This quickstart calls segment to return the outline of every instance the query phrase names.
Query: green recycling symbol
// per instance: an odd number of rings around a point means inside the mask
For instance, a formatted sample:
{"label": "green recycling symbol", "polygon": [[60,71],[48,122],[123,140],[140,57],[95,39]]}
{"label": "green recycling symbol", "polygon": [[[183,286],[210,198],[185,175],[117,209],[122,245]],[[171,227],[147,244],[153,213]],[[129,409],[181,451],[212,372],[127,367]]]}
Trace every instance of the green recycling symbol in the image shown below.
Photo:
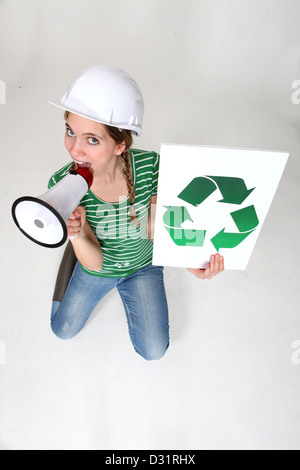
{"label": "green recycling symbol", "polygon": [[[248,189],[243,178],[216,176],[201,176],[193,179],[177,197],[186,202],[196,207],[200,206],[209,196],[219,189],[223,197],[218,203],[242,205],[255,188]],[[207,230],[198,230],[183,228],[182,225],[187,220],[194,222],[185,206],[163,206],[167,209],[163,217],[163,222],[165,227],[175,244],[179,246],[186,246],[203,247]],[[244,241],[258,226],[259,222],[254,205],[250,205],[230,213],[231,216],[238,230],[237,232],[227,232],[225,227],[212,237],[211,241],[218,253],[221,248],[234,248]]]}

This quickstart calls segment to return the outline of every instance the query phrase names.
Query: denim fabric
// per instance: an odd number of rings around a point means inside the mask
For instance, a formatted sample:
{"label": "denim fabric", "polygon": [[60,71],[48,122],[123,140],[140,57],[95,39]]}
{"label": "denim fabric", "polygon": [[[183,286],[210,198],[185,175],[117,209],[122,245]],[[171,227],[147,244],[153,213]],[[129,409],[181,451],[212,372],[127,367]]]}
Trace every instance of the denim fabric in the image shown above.
{"label": "denim fabric", "polygon": [[62,302],[53,301],[51,316],[51,327],[56,336],[65,340],[72,338],[81,331],[95,308],[104,296],[115,287],[117,287],[125,309],[130,337],[136,352],[147,360],[157,360],[163,357],[169,345],[169,329],[168,308],[164,285],[163,267],[149,265],[126,278],[107,278],[90,275],[84,272],[78,263],[77,263]]}

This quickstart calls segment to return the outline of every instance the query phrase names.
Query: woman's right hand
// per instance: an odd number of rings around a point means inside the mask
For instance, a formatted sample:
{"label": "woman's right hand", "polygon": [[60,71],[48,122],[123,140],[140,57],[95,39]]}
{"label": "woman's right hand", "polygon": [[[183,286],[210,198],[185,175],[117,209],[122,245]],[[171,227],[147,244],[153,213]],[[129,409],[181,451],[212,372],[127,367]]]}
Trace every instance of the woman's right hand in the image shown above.
{"label": "woman's right hand", "polygon": [[82,206],[78,206],[75,210],[70,216],[67,222],[67,224],[68,236],[71,240],[76,238],[79,236],[85,236],[84,228],[86,221],[86,212],[84,207]]}

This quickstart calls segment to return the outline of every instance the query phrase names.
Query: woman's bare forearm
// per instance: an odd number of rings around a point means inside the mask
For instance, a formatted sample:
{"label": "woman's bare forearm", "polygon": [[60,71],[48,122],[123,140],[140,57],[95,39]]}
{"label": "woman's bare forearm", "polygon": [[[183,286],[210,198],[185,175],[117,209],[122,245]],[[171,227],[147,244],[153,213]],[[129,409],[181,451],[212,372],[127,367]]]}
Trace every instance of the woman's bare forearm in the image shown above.
{"label": "woman's bare forearm", "polygon": [[76,256],[79,262],[87,269],[93,271],[101,271],[103,264],[103,255],[101,247],[92,242],[85,234],[80,234],[75,238],[71,240]]}
{"label": "woman's bare forearm", "polygon": [[101,271],[103,264],[103,253],[100,245],[91,227],[86,219],[86,213],[84,207],[79,206],[71,215],[67,223],[68,232],[69,238],[73,246],[77,259],[86,269],[94,271]]}

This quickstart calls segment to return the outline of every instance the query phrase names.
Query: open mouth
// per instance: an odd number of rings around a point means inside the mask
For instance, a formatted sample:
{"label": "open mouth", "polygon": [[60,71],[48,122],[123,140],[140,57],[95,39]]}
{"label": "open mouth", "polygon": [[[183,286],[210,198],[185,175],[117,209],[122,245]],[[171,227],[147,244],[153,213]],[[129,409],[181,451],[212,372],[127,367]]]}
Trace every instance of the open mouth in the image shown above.
{"label": "open mouth", "polygon": [[74,163],[77,165],[81,167],[90,168],[91,164],[92,163],[78,161],[74,160]]}

